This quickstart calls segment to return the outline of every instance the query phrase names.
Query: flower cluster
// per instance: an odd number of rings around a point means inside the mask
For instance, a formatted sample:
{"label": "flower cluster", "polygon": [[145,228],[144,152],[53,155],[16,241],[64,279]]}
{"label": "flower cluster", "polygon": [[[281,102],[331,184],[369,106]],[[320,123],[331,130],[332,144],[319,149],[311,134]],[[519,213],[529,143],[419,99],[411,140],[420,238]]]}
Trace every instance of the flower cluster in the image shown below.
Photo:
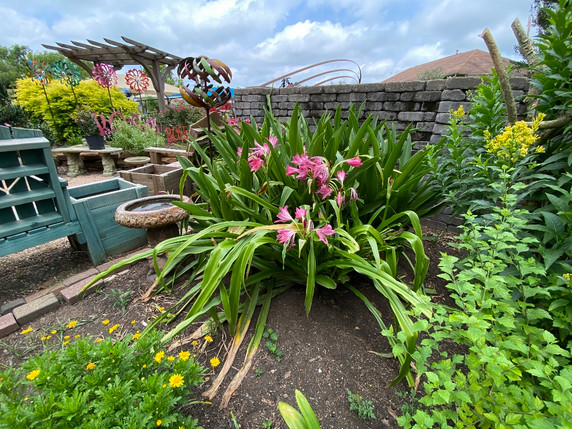
{"label": "flower cluster", "polygon": [[308,209],[299,207],[295,211],[295,219],[291,216],[288,210],[288,205],[280,208],[275,223],[284,224],[286,228],[278,230],[277,241],[284,244],[289,248],[293,247],[295,235],[299,235],[303,239],[309,238],[314,231],[318,238],[318,239],[327,245],[329,244],[327,237],[336,233],[331,226],[332,225],[327,224],[319,228],[315,228],[313,223],[309,216]]}
{"label": "flower cluster", "polygon": [[[528,155],[530,147],[535,143],[538,137],[535,133],[539,126],[545,115],[541,112],[530,127],[523,121],[518,121],[512,126],[507,126],[503,132],[492,139],[488,130],[484,131],[487,152],[493,154],[503,161],[513,163]],[[537,151],[542,153],[542,150]]]}
{"label": "flower cluster", "polygon": [[[266,142],[261,145],[256,141],[254,141],[254,147],[250,148],[248,156],[248,162],[251,168],[252,173],[253,172],[258,170],[264,166],[271,152],[270,146]],[[278,147],[278,139],[273,136],[268,137],[268,142],[272,145],[273,149]],[[240,158],[242,155],[242,147],[239,147],[237,153]]]}
{"label": "flower cluster", "polygon": [[[336,200],[338,206],[342,206],[346,199],[345,190],[343,186],[346,176],[345,170],[341,169],[337,170],[334,175],[340,183],[340,187],[336,187],[331,183],[332,173],[336,168],[330,170],[328,159],[318,156],[311,157],[304,153],[300,155],[296,154],[292,159],[291,165],[286,165],[286,175],[295,175],[298,180],[308,184],[315,183],[317,188],[316,193],[321,196],[323,201],[334,192],[334,188],[337,188]],[[342,161],[351,167],[358,167],[362,165],[361,158],[358,156]],[[353,202],[357,200],[357,192],[354,188],[350,188],[350,201]]]}

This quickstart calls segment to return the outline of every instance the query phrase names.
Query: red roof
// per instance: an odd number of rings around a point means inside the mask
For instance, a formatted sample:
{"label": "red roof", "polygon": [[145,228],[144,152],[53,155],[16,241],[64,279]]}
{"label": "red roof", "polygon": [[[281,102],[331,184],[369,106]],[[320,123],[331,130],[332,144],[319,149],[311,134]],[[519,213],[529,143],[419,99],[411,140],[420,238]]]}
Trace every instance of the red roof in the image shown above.
{"label": "red roof", "polygon": [[[475,76],[489,75],[493,66],[492,60],[488,52],[477,49],[466,52],[457,54],[420,65],[409,68],[385,80],[384,82],[402,82],[420,80],[427,80],[422,78],[423,72],[438,71],[443,77],[452,76]],[[502,57],[503,61],[507,66],[511,64],[511,60]]]}

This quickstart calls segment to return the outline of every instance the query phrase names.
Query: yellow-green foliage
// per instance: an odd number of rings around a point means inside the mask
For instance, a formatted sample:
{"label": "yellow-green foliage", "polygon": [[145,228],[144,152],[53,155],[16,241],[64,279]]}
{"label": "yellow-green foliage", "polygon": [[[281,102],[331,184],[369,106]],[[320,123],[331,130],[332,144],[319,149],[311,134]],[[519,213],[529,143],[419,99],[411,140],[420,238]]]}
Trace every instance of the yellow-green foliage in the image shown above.
{"label": "yellow-green foliage", "polygon": [[[15,95],[17,103],[28,111],[37,119],[42,119],[53,128],[56,135],[65,140],[72,136],[80,133],[72,118],[76,111],[76,101],[69,86],[55,81],[45,87],[49,101],[49,106],[41,86],[28,78],[17,80]],[[94,80],[81,81],[74,89],[80,106],[109,117],[112,112],[107,89],[100,87]],[[127,99],[119,89],[113,87],[110,91],[114,109],[123,111],[125,116],[139,112],[137,102]],[[55,128],[50,109],[50,105],[55,119]]]}

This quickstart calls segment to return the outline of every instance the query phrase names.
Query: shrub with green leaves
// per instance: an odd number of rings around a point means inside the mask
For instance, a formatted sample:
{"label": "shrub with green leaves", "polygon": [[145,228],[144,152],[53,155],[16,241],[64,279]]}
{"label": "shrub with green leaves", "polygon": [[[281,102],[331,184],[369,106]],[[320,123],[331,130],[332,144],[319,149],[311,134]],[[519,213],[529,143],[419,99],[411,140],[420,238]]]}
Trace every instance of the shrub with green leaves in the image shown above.
{"label": "shrub with green leaves", "polygon": [[[414,354],[417,370],[422,379],[423,396],[419,399],[417,411],[406,413],[397,420],[403,427],[495,427],[536,428],[569,427],[572,417],[572,357],[568,345],[559,343],[558,338],[548,329],[543,329],[544,321],[552,321],[552,313],[534,303],[552,294],[553,289],[572,289],[572,275],[561,276],[555,283],[545,284],[546,274],[543,265],[529,255],[538,244],[533,237],[523,238],[521,234],[526,222],[526,211],[516,208],[516,190],[496,189],[503,196],[491,214],[481,218],[468,212],[459,245],[468,255],[461,260],[449,255],[443,255],[440,265],[450,293],[456,304],[455,308],[441,306],[436,308],[433,319],[417,321],[415,328],[428,334]],[[451,351],[450,343],[461,345],[464,353]]]}
{"label": "shrub with green leaves", "polygon": [[73,342],[32,357],[19,368],[8,368],[0,373],[0,428],[22,429],[34,427],[53,428],[106,428],[117,427],[134,429],[164,427],[197,428],[197,420],[183,413],[182,407],[188,405],[194,387],[203,381],[204,369],[196,363],[189,352],[182,351],[172,359],[168,359],[160,344],[161,332],[149,331],[146,336],[128,335],[119,341],[109,337],[98,343],[91,337],[80,338]]}
{"label": "shrub with green leaves", "polygon": [[146,147],[163,147],[165,144],[164,138],[152,128],[141,121],[137,122],[132,119],[130,121],[114,120],[111,141],[112,146],[121,148],[136,155],[144,155]]}
{"label": "shrub with green leaves", "polygon": [[[102,88],[94,81],[81,81],[79,85],[74,88],[79,102],[78,107],[70,87],[54,80],[45,88],[50,103],[49,106],[41,85],[36,84],[30,79],[18,79],[15,92],[17,104],[25,109],[31,114],[33,119],[49,124],[53,131],[60,135],[66,140],[73,135],[81,133],[73,119],[79,107],[109,117],[112,112],[107,89]],[[125,116],[139,112],[137,102],[127,99],[119,89],[115,88],[110,90],[114,108],[123,112]],[[55,123],[51,116],[53,111]]]}

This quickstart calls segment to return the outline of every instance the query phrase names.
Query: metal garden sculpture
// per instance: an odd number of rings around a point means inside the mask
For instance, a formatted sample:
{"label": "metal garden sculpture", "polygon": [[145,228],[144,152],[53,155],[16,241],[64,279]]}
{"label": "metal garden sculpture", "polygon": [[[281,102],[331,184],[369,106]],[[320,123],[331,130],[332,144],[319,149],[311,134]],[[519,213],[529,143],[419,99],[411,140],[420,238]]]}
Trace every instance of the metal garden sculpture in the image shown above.
{"label": "metal garden sculpture", "polygon": [[75,92],[74,87],[79,85],[81,81],[80,73],[76,65],[66,60],[59,60],[54,62],[52,69],[53,76],[61,82],[68,85],[71,89],[77,106],[79,103]]}
{"label": "metal garden sculpture", "polygon": [[47,92],[46,88],[49,84],[51,80],[52,74],[49,66],[44,62],[40,63],[35,60],[28,59],[26,64],[29,70],[29,75],[35,83],[41,85],[48,105],[48,107],[54,126],[58,139],[60,136],[59,129],[57,125],[56,121],[50,102]]}
{"label": "metal garden sculpture", "polygon": [[[208,131],[211,132],[210,119],[210,110],[223,105],[230,101],[232,96],[230,87],[224,87],[223,82],[231,83],[232,73],[229,67],[220,60],[200,56],[198,57],[188,57],[184,59],[179,63],[177,71],[178,76],[182,79],[189,79],[195,82],[194,87],[184,86],[180,86],[180,92],[183,98],[190,104],[196,107],[204,108],[206,113],[207,127]],[[209,139],[209,155],[212,162],[213,156],[213,151],[211,143]],[[216,87],[211,80],[221,85]]]}
{"label": "metal garden sculpture", "polygon": [[142,103],[141,93],[146,91],[149,87],[150,81],[147,75],[142,71],[138,69],[131,69],[127,71],[125,76],[126,82],[130,89],[135,92],[139,93],[140,102]]}
{"label": "metal garden sculpture", "polygon": [[114,109],[110,92],[110,88],[115,86],[117,83],[117,76],[115,71],[112,66],[102,63],[96,63],[93,68],[92,75],[98,84],[103,88],[107,88],[111,107],[112,111]]}

